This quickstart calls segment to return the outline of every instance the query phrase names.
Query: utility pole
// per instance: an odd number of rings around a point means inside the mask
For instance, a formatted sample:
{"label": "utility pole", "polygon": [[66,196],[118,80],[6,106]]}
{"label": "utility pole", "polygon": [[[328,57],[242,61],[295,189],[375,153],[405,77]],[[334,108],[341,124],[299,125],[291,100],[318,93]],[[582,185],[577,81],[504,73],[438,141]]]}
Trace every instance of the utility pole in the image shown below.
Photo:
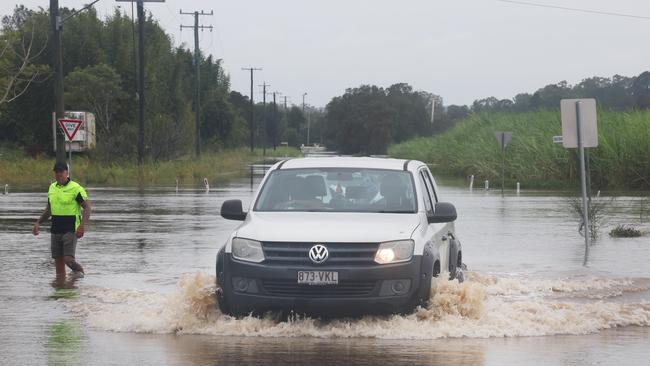
{"label": "utility pole", "polygon": [[207,26],[199,25],[199,16],[213,16],[213,11],[207,13],[201,10],[200,14],[198,11],[190,12],[183,12],[181,8],[180,13],[182,15],[194,15],[194,26],[189,26],[181,25],[179,29],[188,28],[193,28],[194,32],[194,41],[195,45],[194,54],[195,80],[194,106],[195,108],[195,146],[196,144],[195,152],[197,159],[201,154],[200,119],[200,58],[199,43],[198,30],[208,29],[212,32],[213,26]]}
{"label": "utility pole", "polygon": [[[305,96],[309,93],[305,92],[302,96],[302,108],[303,118],[305,115]],[[307,141],[306,145],[309,145],[310,137],[310,127],[309,118],[307,121]]]}
{"label": "utility pole", "polygon": [[273,134],[272,138],[273,144],[273,149],[275,152],[277,145],[277,143],[276,138],[278,133],[278,129],[279,123],[277,116],[277,110],[276,95],[280,95],[281,93],[277,91],[275,91],[271,94],[273,94],[273,125]]}
{"label": "utility pole", "polygon": [[267,121],[266,104],[266,87],[271,85],[264,82],[262,85],[258,85],[263,88],[262,95],[263,93],[263,120],[262,133],[262,137],[263,157],[264,155],[265,157],[267,140],[266,135]]}
{"label": "utility pole", "polygon": [[284,97],[283,95],[284,103],[284,116],[285,120],[287,123],[287,127],[288,129],[289,121],[288,117],[287,100],[291,98],[289,97],[285,95]]}
{"label": "utility pole", "polygon": [[143,1],[138,1],[137,4],[138,26],[138,101],[139,105],[138,116],[139,123],[138,142],[138,164],[142,166],[144,159],[144,112],[145,103],[144,86],[144,24],[145,20],[144,15]]}
{"label": "utility pole", "polygon": [[63,82],[62,58],[61,41],[61,33],[62,29],[61,18],[59,14],[59,7],[58,0],[50,0],[50,15],[53,34],[52,39],[52,46],[53,64],[55,72],[54,77],[55,114],[55,123],[57,124],[56,133],[56,162],[65,163],[65,144],[63,132],[58,127],[58,120],[64,118]]}
{"label": "utility pole", "polygon": [[250,148],[252,153],[254,151],[255,141],[255,132],[254,109],[254,71],[260,71],[263,69],[261,68],[248,67],[250,68],[241,68],[245,71],[250,71],[250,87],[251,91],[250,102],[250,126],[249,124],[250,132]]}
{"label": "utility pole", "polygon": [[[55,112],[55,124],[58,128],[55,128],[56,148],[56,162],[65,163],[66,159],[65,154],[65,140],[63,132],[58,127],[58,120],[65,118],[64,103],[63,71],[62,64],[62,43],[61,39],[62,29],[64,22],[83,11],[88,9],[100,0],[95,0],[76,11],[68,15],[64,19],[60,16],[58,0],[50,0],[50,14],[52,29],[52,48],[53,66],[55,71],[54,82]],[[69,149],[71,152],[71,145]]]}
{"label": "utility pole", "polygon": [[144,110],[145,104],[144,81],[144,25],[145,21],[144,6],[143,7],[144,2],[164,2],[164,0],[115,0],[119,2],[137,2],[138,30],[138,41],[137,78],[137,96],[139,109],[138,112],[138,164],[142,165],[145,153],[144,144]]}

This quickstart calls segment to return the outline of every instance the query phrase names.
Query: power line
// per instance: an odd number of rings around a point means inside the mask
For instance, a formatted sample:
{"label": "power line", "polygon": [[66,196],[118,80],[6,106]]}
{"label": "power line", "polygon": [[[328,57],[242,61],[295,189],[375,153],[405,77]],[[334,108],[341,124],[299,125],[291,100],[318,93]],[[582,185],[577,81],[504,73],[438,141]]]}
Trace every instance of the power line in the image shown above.
{"label": "power line", "polygon": [[646,16],[633,15],[629,14],[600,11],[587,9],[575,8],[559,6],[544,4],[535,3],[512,0],[496,0],[496,1],[521,5],[532,6],[537,7],[557,9],[578,12],[594,14],[603,15],[614,16],[646,20],[650,20],[650,17]]}
{"label": "power line", "polygon": [[[176,13],[173,12],[166,2],[165,1],[165,6],[170,15],[176,20],[178,25],[180,25],[182,24],[182,20],[178,17]],[[182,29],[180,29],[178,36],[179,34],[178,44],[179,46],[182,45]]]}

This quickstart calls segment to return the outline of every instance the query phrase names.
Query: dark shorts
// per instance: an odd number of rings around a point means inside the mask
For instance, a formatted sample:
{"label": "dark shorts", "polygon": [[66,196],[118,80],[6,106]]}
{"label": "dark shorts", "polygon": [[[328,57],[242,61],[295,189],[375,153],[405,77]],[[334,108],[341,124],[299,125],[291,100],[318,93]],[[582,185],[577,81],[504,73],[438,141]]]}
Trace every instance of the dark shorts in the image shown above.
{"label": "dark shorts", "polygon": [[57,258],[65,256],[69,256],[74,257],[75,255],[77,238],[75,232],[68,232],[63,234],[59,234],[51,233],[51,248],[52,258]]}

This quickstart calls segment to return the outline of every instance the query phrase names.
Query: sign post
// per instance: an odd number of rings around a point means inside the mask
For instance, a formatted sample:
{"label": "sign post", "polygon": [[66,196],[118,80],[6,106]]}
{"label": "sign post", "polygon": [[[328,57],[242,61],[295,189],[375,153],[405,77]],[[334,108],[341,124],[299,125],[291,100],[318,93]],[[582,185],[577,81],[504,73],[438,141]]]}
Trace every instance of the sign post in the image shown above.
{"label": "sign post", "polygon": [[72,141],[80,127],[83,122],[82,120],[68,119],[59,119],[58,122],[60,126],[64,132],[66,136],[68,141],[69,157],[69,177],[72,178]]}
{"label": "sign post", "polygon": [[504,194],[505,170],[505,149],[507,145],[512,139],[512,132],[495,131],[495,136],[501,148],[502,156],[502,172],[501,176],[502,180],[501,189],[501,194]]}
{"label": "sign post", "polygon": [[595,99],[565,99],[561,101],[561,109],[563,140],[563,146],[566,148],[578,148],[579,154],[581,175],[582,209],[585,243],[585,255],[583,265],[586,265],[589,253],[590,239],[591,234],[589,223],[589,202],[587,196],[587,189],[586,178],[587,172],[585,166],[585,148],[594,147],[598,146],[597,121],[596,104]]}

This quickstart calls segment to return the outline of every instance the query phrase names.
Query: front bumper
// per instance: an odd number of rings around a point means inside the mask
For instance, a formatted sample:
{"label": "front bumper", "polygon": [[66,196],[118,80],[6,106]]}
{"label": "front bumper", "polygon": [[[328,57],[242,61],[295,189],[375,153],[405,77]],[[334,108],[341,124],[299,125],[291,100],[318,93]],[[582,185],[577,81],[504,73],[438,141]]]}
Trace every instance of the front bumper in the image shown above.
{"label": "front bumper", "polygon": [[[227,311],[235,315],[258,314],[268,311],[291,311],[321,316],[340,316],[385,313],[395,313],[409,311],[428,298],[431,272],[423,269],[423,256],[414,256],[409,262],[383,265],[301,265],[283,266],[242,262],[233,259],[229,253],[220,253],[217,265],[217,281],[228,307]],[[297,285],[297,271],[338,271],[339,285]]]}

